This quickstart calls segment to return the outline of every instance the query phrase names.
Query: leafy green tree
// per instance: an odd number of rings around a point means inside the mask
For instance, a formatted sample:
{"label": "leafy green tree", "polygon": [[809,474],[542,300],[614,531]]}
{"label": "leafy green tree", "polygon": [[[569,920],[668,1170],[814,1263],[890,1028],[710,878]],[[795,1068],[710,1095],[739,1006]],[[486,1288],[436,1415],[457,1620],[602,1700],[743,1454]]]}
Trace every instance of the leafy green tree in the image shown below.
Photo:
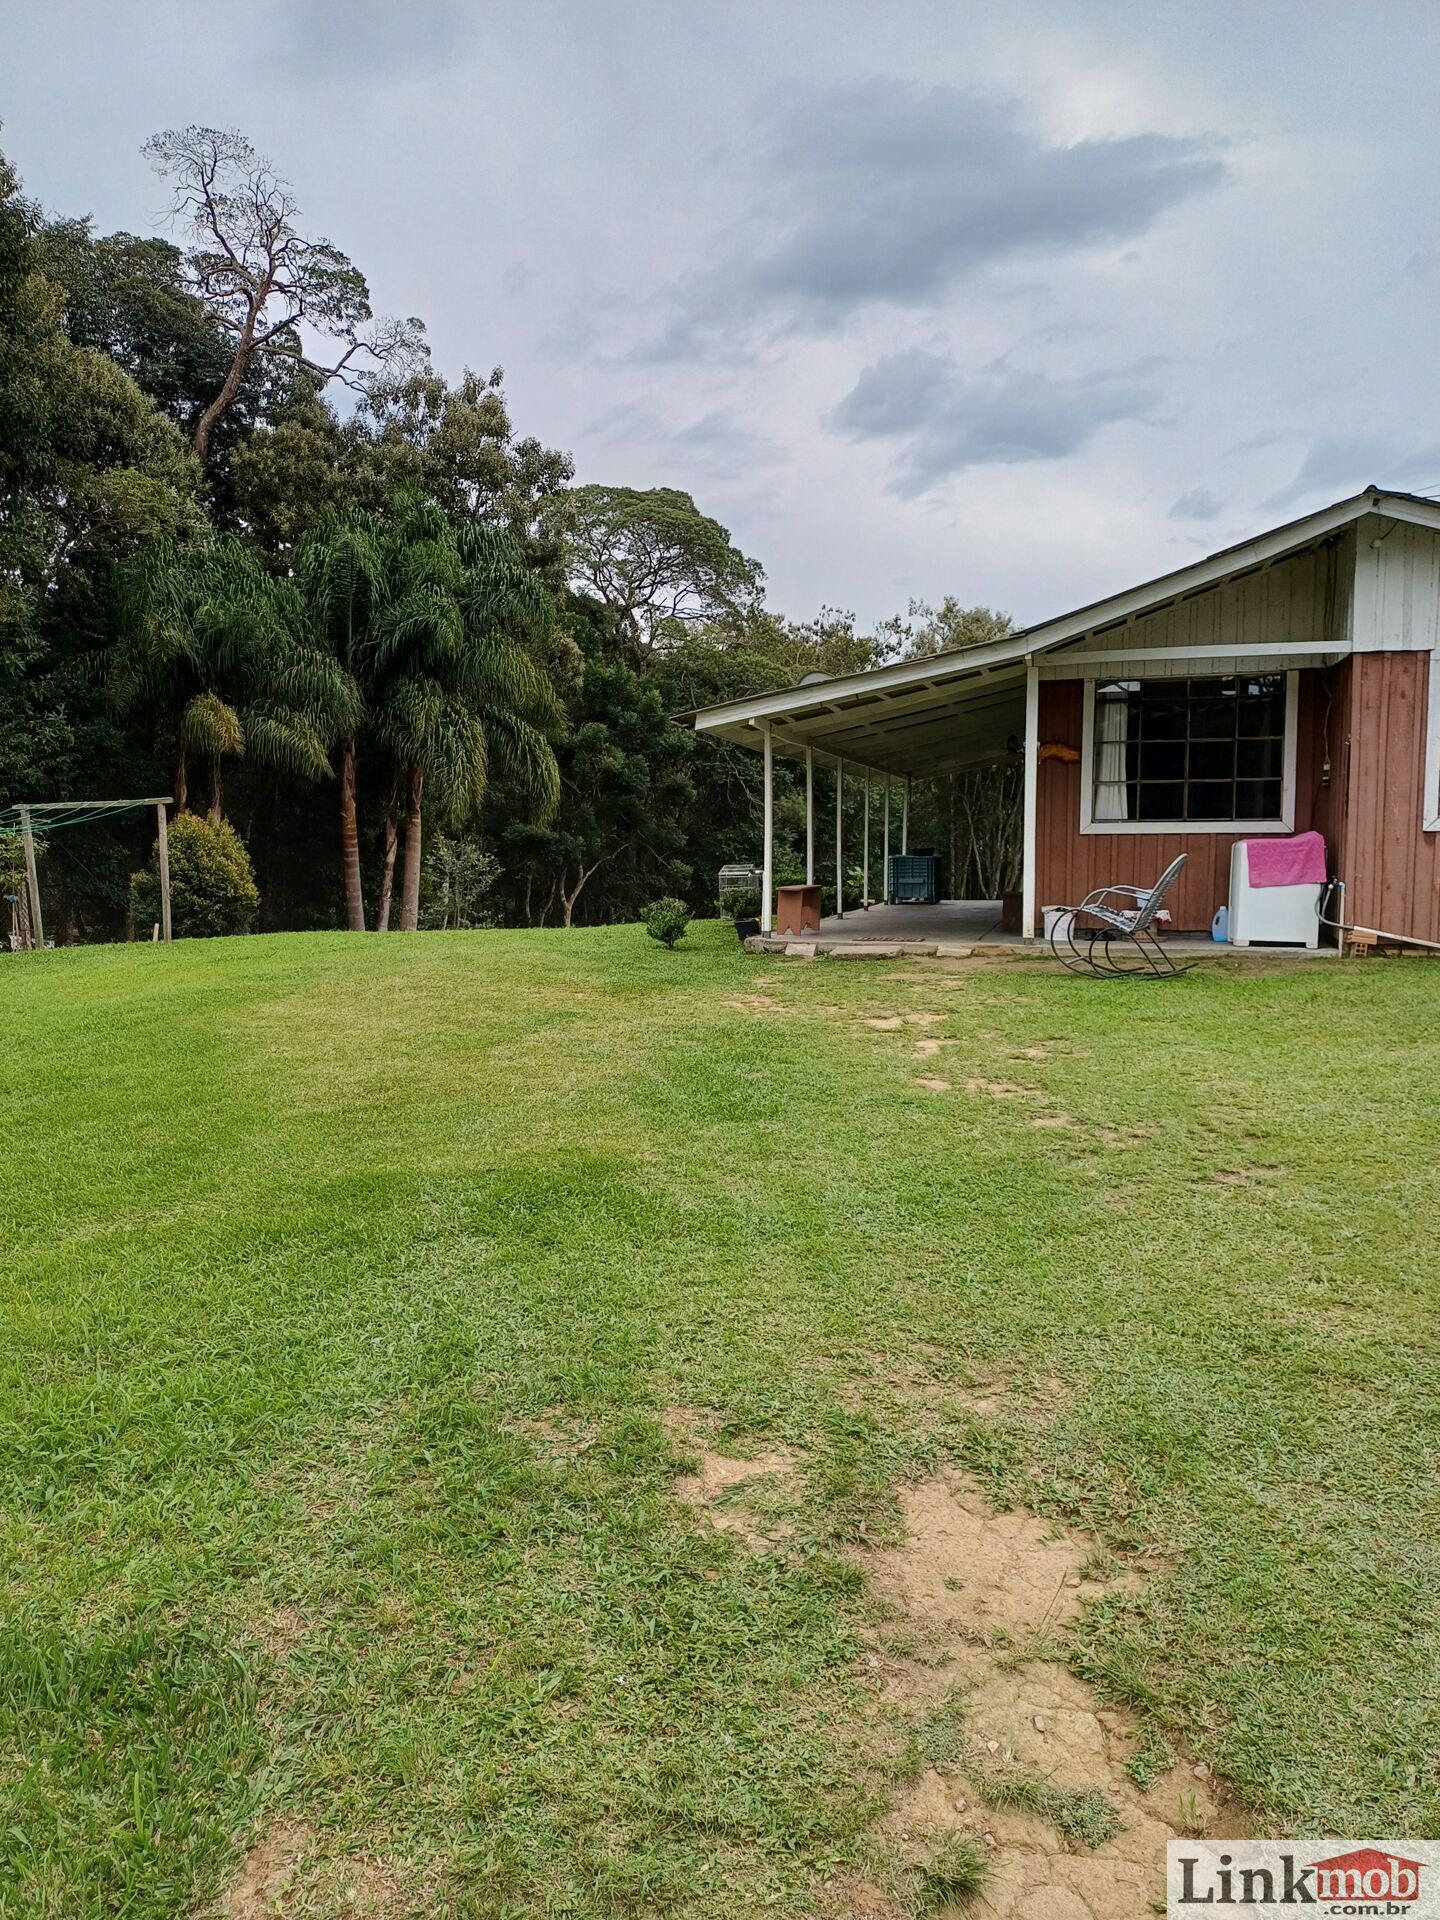
{"label": "leafy green tree", "polygon": [[764,578],[761,567],[735,547],[726,528],[699,511],[690,495],[667,487],[641,491],[628,488],[592,485],[574,489],[563,501],[564,531],[573,585],[603,603],[638,657],[644,658],[690,623],[738,615],[758,604]]}
{"label": "leafy green tree", "polygon": [[[76,782],[101,792],[125,745],[103,698],[104,659],[114,628],[112,569],[144,540],[200,529],[204,522],[194,497],[200,474],[178,431],[106,351],[72,340],[66,329],[66,291],[45,268],[40,211],[23,197],[14,169],[0,155],[0,794],[6,802],[76,791]],[[142,791],[154,779],[142,755]]]}
{"label": "leafy green tree", "polygon": [[461,930],[494,925],[488,903],[499,869],[493,854],[471,837],[435,834],[426,852],[422,876],[422,900],[420,925],[426,929]]}
{"label": "leafy green tree", "polygon": [[34,236],[40,224],[37,210],[22,198],[14,171],[0,155],[0,617],[52,590],[60,571],[83,557],[121,555],[142,538],[199,524],[194,498],[198,474],[175,428],[106,352],[73,344],[65,330],[65,291],[44,272]]}
{"label": "leafy green tree", "polygon": [[[193,242],[185,255],[189,284],[230,343],[229,360],[219,386],[195,423],[192,449],[203,464],[216,426],[234,404],[255,361],[273,357],[304,368],[323,382],[338,379],[363,388],[367,370],[402,364],[423,354],[423,329],[418,319],[375,323],[365,278],[344,253],[327,240],[307,238],[297,225],[299,209],[292,189],[238,132],[195,126],[159,133],[146,143],[146,156],[173,187],[173,213]],[[300,329],[332,341],[335,352],[327,362],[309,357]]]}
{"label": "leafy green tree", "polygon": [[[34,236],[39,266],[64,291],[64,330],[74,345],[101,351],[121,368],[190,442],[202,411],[222,384],[234,353],[229,338],[191,288],[183,253],[169,241],[121,232],[99,237],[88,219],[58,218],[41,225]],[[218,471],[258,424],[285,403],[296,375],[290,363],[264,355],[252,361],[232,404],[212,434],[210,472],[213,496]]]}
{"label": "leafy green tree", "polygon": [[359,715],[358,695],[332,657],[314,645],[286,614],[288,598],[271,580],[250,551],[232,535],[193,543],[157,542],[142,550],[123,570],[121,580],[122,633],[111,665],[111,695],[122,709],[150,702],[172,719],[176,743],[173,795],[182,814],[189,805],[191,765],[198,759],[208,768],[209,820],[223,818],[223,761],[247,754],[266,765],[309,780],[329,775],[328,741]]}
{"label": "leafy green tree", "polygon": [[852,613],[824,606],[812,620],[796,622],[757,606],[732,616],[697,623],[675,636],[671,645],[653,663],[652,669],[661,679],[676,710],[686,710],[754,693],[793,686],[813,674],[836,676],[860,672],[885,663],[895,655],[895,642],[886,636],[857,633]]}
{"label": "leafy green tree", "polygon": [[1015,630],[1010,615],[984,606],[962,606],[954,595],[946,595],[938,607],[924,600],[910,600],[907,618],[894,617],[881,624],[880,635],[889,649],[898,657],[911,658],[986,645],[1006,637]]}
{"label": "leafy green tree", "polygon": [[310,376],[297,377],[288,396],[235,447],[228,466],[228,496],[232,523],[282,574],[292,566],[300,540],[323,519],[354,507],[362,491],[354,484],[347,435]]}
{"label": "leafy green tree", "polygon": [[[204,820],[184,813],[170,823],[168,845],[173,932],[178,937],[217,937],[252,932],[261,904],[249,856],[239,836],[228,822]],[[133,876],[131,887],[133,917],[138,931],[145,931],[160,919],[158,853],[153,853],[148,867]]]}
{"label": "leafy green tree", "polygon": [[574,597],[565,618],[580,652],[580,671],[567,687],[565,723],[556,743],[560,777],[559,807],[552,821],[497,819],[490,823],[512,886],[512,912],[526,924],[631,919],[658,888],[689,891],[693,877],[684,857],[685,822],[694,798],[688,775],[694,739],[674,726],[662,695],[619,640],[606,610],[594,601]]}
{"label": "leafy green tree", "polygon": [[532,438],[516,438],[503,391],[503,369],[496,367],[486,379],[468,370],[455,388],[430,370],[371,381],[345,430],[346,475],[358,503],[380,510],[400,491],[419,492],[432,499],[455,525],[485,523],[503,525],[522,546],[528,560],[556,590],[564,585],[565,489],[573,476],[572,459]]}

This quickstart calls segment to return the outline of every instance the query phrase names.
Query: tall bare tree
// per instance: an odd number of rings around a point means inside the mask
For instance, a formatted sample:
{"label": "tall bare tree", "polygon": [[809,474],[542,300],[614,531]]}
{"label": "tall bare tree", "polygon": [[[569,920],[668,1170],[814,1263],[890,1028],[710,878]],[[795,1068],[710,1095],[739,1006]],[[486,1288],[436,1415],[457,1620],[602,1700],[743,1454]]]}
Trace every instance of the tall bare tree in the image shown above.
{"label": "tall bare tree", "polygon": [[[375,321],[365,277],[329,240],[307,238],[298,227],[299,208],[292,188],[239,132],[194,126],[153,135],[143,150],[158,172],[173,184],[173,216],[192,241],[185,260],[190,283],[234,348],[223,382],[196,422],[192,449],[203,464],[216,426],[234,401],[256,356],[286,357],[326,382],[337,378],[362,389],[369,374],[424,360],[423,327],[417,319]],[[306,335],[319,336],[333,351],[312,357]]]}

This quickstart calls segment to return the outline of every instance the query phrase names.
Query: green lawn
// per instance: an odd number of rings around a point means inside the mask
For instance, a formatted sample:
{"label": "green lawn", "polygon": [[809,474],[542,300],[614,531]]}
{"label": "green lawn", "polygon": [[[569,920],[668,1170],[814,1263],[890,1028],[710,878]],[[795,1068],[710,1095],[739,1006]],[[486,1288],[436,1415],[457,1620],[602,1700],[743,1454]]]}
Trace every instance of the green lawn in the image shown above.
{"label": "green lawn", "polygon": [[[580,1916],[814,1914],[824,1882],[869,1859],[887,1784],[865,1708],[863,1542],[893,1525],[895,1486],[946,1459],[978,1471],[996,1496],[1081,1521],[1153,1568],[1140,1592],[1094,1611],[1072,1642],[1076,1666],[1234,1782],[1260,1828],[1413,1836],[1439,1833],[1436,1280],[1440,1190],[1440,970],[1426,961],[1205,970],[1164,988],[1101,986],[1015,963],[984,970],[750,960],[713,924],[668,954],[635,931],[368,938],[317,936],[71,952],[1,962],[0,1203],[0,1915],[61,1920],[196,1915],[220,1897],[257,1834],[304,1821],[329,1863],[295,1911]],[[676,1495],[685,1452],[662,1412],[713,1409],[733,1451],[788,1446],[802,1462],[793,1536],[768,1554],[711,1527]],[[999,1376],[995,1405],[975,1412],[965,1387]],[[864,1025],[906,1011],[941,1015],[926,1028]],[[917,1059],[918,1033],[955,1043]]]}

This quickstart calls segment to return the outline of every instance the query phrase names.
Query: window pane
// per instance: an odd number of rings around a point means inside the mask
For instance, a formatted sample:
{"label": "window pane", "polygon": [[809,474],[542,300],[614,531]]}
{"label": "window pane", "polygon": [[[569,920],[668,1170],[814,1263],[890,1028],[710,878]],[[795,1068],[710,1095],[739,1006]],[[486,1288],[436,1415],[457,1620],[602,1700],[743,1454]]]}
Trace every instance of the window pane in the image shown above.
{"label": "window pane", "polygon": [[1190,738],[1195,739],[1214,739],[1233,740],[1236,733],[1236,701],[1234,697],[1208,696],[1192,701],[1190,711]]}
{"label": "window pane", "polygon": [[1216,821],[1239,817],[1234,814],[1234,788],[1231,782],[1192,782],[1188,786],[1188,807],[1185,817],[1190,820],[1203,821]]}
{"label": "window pane", "polygon": [[1282,809],[1282,785],[1279,779],[1258,781],[1241,781],[1236,785],[1236,818],[1262,820],[1279,819]]}
{"label": "window pane", "polygon": [[1230,780],[1234,777],[1236,748],[1232,739],[1214,741],[1197,740],[1190,746],[1188,772],[1191,780]]}
{"label": "window pane", "polygon": [[1183,810],[1185,789],[1182,782],[1166,783],[1139,783],[1134,789],[1134,817],[1148,821],[1169,821],[1183,818]]}
{"label": "window pane", "polygon": [[1279,777],[1282,771],[1283,741],[1278,738],[1270,739],[1242,740],[1236,750],[1237,771],[1244,778]]}
{"label": "window pane", "polygon": [[1242,736],[1255,737],[1269,735],[1279,737],[1284,733],[1285,703],[1285,689],[1283,676],[1254,676],[1242,682],[1244,693],[1238,704],[1239,731]]}
{"label": "window pane", "polygon": [[1139,777],[1145,780],[1183,780],[1185,773],[1186,750],[1183,740],[1164,740],[1152,742],[1147,738],[1138,749]]}
{"label": "window pane", "polygon": [[1160,697],[1144,701],[1141,710],[1141,733],[1144,740],[1183,740],[1187,731],[1187,707],[1183,688],[1166,687]]}

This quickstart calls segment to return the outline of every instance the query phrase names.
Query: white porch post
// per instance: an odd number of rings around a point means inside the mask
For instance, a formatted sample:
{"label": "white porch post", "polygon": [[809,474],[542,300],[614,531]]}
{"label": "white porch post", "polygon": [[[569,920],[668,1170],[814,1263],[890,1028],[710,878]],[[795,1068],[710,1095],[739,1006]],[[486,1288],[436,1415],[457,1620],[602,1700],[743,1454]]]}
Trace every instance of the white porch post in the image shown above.
{"label": "white porch post", "polygon": [[889,868],[890,846],[891,792],[891,777],[887,770],[885,779],[883,814],[882,863],[882,904],[889,905]]}
{"label": "white porch post", "polygon": [[864,779],[863,874],[862,905],[867,911],[871,901],[870,878],[870,824],[871,807],[870,768],[866,765]]}
{"label": "white porch post", "polygon": [[912,781],[912,777],[908,772],[905,777],[902,807],[901,854],[908,854],[908,834]]}
{"label": "white porch post", "polygon": [[813,885],[815,876],[814,869],[814,773],[813,748],[807,745],[805,752],[806,848],[806,885]]}
{"label": "white porch post", "polygon": [[1032,941],[1035,937],[1036,903],[1039,695],[1038,669],[1027,657],[1023,785],[1022,902],[1022,938]]}
{"label": "white porch post", "polygon": [[773,840],[774,818],[773,773],[773,748],[771,726],[767,720],[763,725],[763,829],[762,894],[760,924],[762,934],[769,934],[773,927]]}
{"label": "white porch post", "polygon": [[836,809],[835,840],[837,916],[844,919],[843,892],[843,759],[836,759]]}

